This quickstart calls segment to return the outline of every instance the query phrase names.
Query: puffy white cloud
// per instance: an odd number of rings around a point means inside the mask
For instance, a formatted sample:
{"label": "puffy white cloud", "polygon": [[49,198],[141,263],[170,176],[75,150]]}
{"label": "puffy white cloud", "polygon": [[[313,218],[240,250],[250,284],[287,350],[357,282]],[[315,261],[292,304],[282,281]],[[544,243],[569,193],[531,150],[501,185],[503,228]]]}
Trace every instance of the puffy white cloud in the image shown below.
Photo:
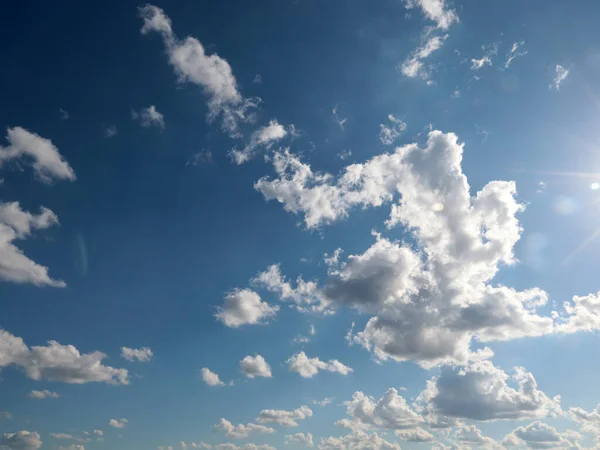
{"label": "puffy white cloud", "polygon": [[155,126],[161,129],[165,129],[165,124],[164,115],[158,111],[154,105],[150,105],[150,106],[140,109],[140,111],[132,111],[132,118],[138,121],[142,127],[147,128]]}
{"label": "puffy white cloud", "polygon": [[215,429],[221,431],[229,438],[234,439],[238,439],[247,438],[250,433],[265,433],[270,434],[275,432],[276,430],[273,428],[261,425],[250,423],[246,425],[242,424],[234,425],[229,421],[223,418],[221,418],[218,424],[213,427]]}
{"label": "puffy white cloud", "polygon": [[248,355],[240,361],[240,367],[242,371],[247,377],[252,379],[256,377],[261,377],[270,378],[272,377],[270,365],[266,361],[261,355],[252,356]]}
{"label": "puffy white cloud", "polygon": [[[419,400],[426,403],[428,412],[433,416],[456,418],[464,418],[483,421],[500,420],[518,420],[550,416],[560,413],[560,396],[550,398],[537,388],[537,384],[532,374],[519,367],[515,368],[514,374],[511,378],[502,370],[496,367],[489,361],[476,361],[461,369],[447,367],[442,369],[442,373],[428,381],[426,389],[419,395]],[[509,385],[509,381],[516,385],[516,389]]]}
{"label": "puffy white cloud", "polygon": [[483,447],[487,449],[493,449],[502,450],[503,446],[493,439],[483,435],[477,427],[473,425],[469,425],[461,424],[453,434],[453,441],[464,446]]}
{"label": "puffy white cloud", "polygon": [[42,446],[42,442],[40,436],[37,432],[31,432],[24,430],[13,433],[5,433],[0,440],[0,449],[5,450],[37,450]]}
{"label": "puffy white cloud", "polygon": [[346,375],[353,371],[353,369],[334,359],[327,362],[321,361],[318,357],[310,358],[302,351],[289,358],[286,362],[289,367],[289,371],[298,373],[305,378],[311,378],[319,372],[319,370],[324,370],[330,372],[335,372]]}
{"label": "puffy white cloud", "polygon": [[219,320],[229,327],[237,328],[243,325],[265,323],[266,319],[274,317],[279,310],[279,306],[272,306],[261,300],[259,294],[249,289],[235,289],[227,294],[224,299],[223,306],[219,307],[215,316]]}
{"label": "puffy white cloud", "polygon": [[285,445],[291,444],[295,444],[302,445],[310,447],[314,446],[312,433],[294,433],[296,434],[286,435],[285,438]]}
{"label": "puffy white cloud", "polygon": [[567,78],[569,74],[569,70],[566,68],[560,65],[556,65],[555,68],[554,73],[555,71],[554,77],[552,82],[549,86],[549,88],[558,91],[560,88],[561,83]]}
{"label": "puffy white cloud", "polygon": [[592,331],[600,329],[600,292],[583,296],[574,296],[571,302],[565,302],[563,305],[564,314],[559,314],[556,316],[557,326],[557,332],[562,333],[572,333],[580,331]]}
{"label": "puffy white cloud", "polygon": [[380,129],[379,138],[383,145],[391,145],[403,134],[407,127],[406,123],[389,113],[388,118],[390,125],[380,124]]}
{"label": "puffy white cloud", "polygon": [[48,139],[46,139],[21,127],[7,128],[7,138],[9,145],[5,147],[0,146],[0,169],[4,164],[13,160],[26,163],[31,163],[37,177],[42,181],[48,183],[54,180],[65,180],[74,181],[76,177],[73,170],[59,152],[58,148]]}
{"label": "puffy white cloud", "polygon": [[220,380],[220,378],[218,374],[211,371],[210,369],[206,368],[202,368],[201,371],[201,375],[202,379],[207,385],[212,386],[225,386],[224,382]]}
{"label": "puffy white cloud", "polygon": [[429,57],[433,53],[441,48],[449,35],[432,35],[426,32],[422,40],[421,46],[414,50],[412,54],[400,65],[400,69],[403,75],[410,78],[420,78],[424,80],[428,79],[430,75],[430,68],[423,63],[423,60]]}
{"label": "puffy white cloud", "polygon": [[410,9],[411,8],[419,7],[422,11],[423,15],[436,23],[437,27],[444,30],[448,29],[452,24],[459,21],[459,19],[454,10],[448,8],[446,0],[405,0],[406,7]]}
{"label": "puffy white cloud", "polygon": [[103,382],[111,384],[128,384],[128,371],[124,369],[118,369],[101,364],[107,355],[98,351],[82,355],[73,345],[62,345],[55,341],[49,341],[47,346],[34,346],[30,348],[21,339],[4,330],[0,330],[0,368],[12,365],[22,368],[28,377],[35,380],[42,380],[57,381],[74,384],[81,384],[89,382]]}
{"label": "puffy white cloud", "polygon": [[504,438],[502,442],[507,447],[517,446],[523,444],[532,449],[571,449],[580,448],[572,439],[581,439],[581,436],[577,433],[569,430],[561,434],[554,428],[545,423],[539,421],[535,421],[525,427],[521,426],[517,428]]}
{"label": "puffy white cloud", "polygon": [[567,416],[571,419],[580,424],[582,432],[590,433],[600,438],[600,404],[599,404],[590,412],[589,412],[579,407],[575,407],[569,408]]}
{"label": "puffy white cloud", "polygon": [[361,431],[356,431],[351,434],[341,437],[329,437],[321,440],[318,446],[318,450],[370,450],[374,449],[383,450],[402,450],[399,444],[387,441],[381,437],[376,433],[368,433]]}
{"label": "puffy white cloud", "polygon": [[237,82],[227,61],[216,54],[207,54],[204,47],[198,39],[190,36],[183,40],[179,40],[173,32],[170,18],[166,15],[162,9],[152,5],[147,5],[140,8],[140,15],[144,22],[140,33],[157,32],[161,34],[170,63],[178,77],[180,82],[190,82],[201,87],[208,98],[209,114],[209,120],[213,120],[217,115],[222,115],[224,129],[234,136],[238,133],[238,123],[249,120],[248,110],[257,106],[259,99],[244,99],[238,89]]}
{"label": "puffy white cloud", "polygon": [[109,425],[114,428],[119,428],[121,429],[126,427],[128,423],[128,421],[126,418],[116,419],[113,418],[109,420]]}
{"label": "puffy white cloud", "polygon": [[471,70],[478,70],[482,68],[487,65],[490,66],[492,65],[492,57],[498,54],[499,42],[489,46],[482,46],[482,48],[485,52],[483,57],[479,59],[474,59],[476,58],[471,59]]}
{"label": "puffy white cloud", "polygon": [[38,399],[59,398],[59,394],[56,394],[58,393],[47,390],[43,390],[39,391],[37,390],[32,390],[28,395],[29,398],[36,399]]}
{"label": "puffy white cloud", "polygon": [[395,434],[401,439],[405,441],[412,442],[430,442],[435,439],[433,435],[420,427],[415,428],[402,430],[396,430]]}
{"label": "puffy white cloud", "polygon": [[406,400],[398,394],[396,389],[390,387],[385,393],[381,399],[376,400],[359,391],[355,392],[351,400],[344,402],[348,418],[341,419],[337,424],[354,430],[383,429],[395,430],[412,429],[423,423],[424,421],[423,417],[407,404]]}
{"label": "puffy white cloud", "polygon": [[121,347],[121,356],[127,360],[130,361],[147,362],[151,360],[153,356],[153,353],[151,349],[147,347],[143,347],[138,349],[136,349],[125,347]]}
{"label": "puffy white cloud", "polygon": [[263,444],[259,445],[251,443],[249,443],[239,446],[235,444],[229,443],[224,443],[220,444],[216,444],[213,448],[217,450],[275,450],[275,448],[267,444]]}
{"label": "puffy white cloud", "polygon": [[17,283],[29,283],[39,286],[66,287],[63,281],[52,279],[48,274],[48,268],[38,264],[25,256],[12,242],[18,239],[24,239],[30,236],[33,230],[45,229],[58,224],[58,218],[51,210],[42,207],[38,216],[22,210],[18,202],[0,203],[0,281],[7,281]]}
{"label": "puffy white cloud", "polygon": [[286,137],[288,133],[285,127],[277,122],[277,120],[271,120],[269,124],[254,131],[251,136],[249,144],[241,150],[234,149],[230,152],[230,156],[236,164],[240,165],[252,159],[255,155],[257,148],[262,147],[268,149],[275,143]]}
{"label": "puffy white cloud", "polygon": [[512,46],[507,55],[507,59],[504,66],[504,69],[508,69],[514,59],[518,57],[525,56],[529,53],[525,50],[519,51],[525,43],[523,40],[519,42],[515,42]]}
{"label": "puffy white cloud", "polygon": [[290,411],[284,410],[276,410],[272,409],[262,410],[259,414],[257,421],[261,423],[276,423],[282,426],[291,427],[297,427],[298,425],[297,420],[303,420],[312,416],[313,412],[309,407],[304,405],[299,408]]}

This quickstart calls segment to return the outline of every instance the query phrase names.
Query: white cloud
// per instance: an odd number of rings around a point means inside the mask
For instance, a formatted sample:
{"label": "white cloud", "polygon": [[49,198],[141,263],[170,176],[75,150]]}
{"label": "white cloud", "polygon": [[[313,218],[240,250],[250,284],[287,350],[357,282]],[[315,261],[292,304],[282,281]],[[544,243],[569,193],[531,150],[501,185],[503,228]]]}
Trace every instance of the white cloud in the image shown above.
{"label": "white cloud", "polygon": [[109,125],[104,131],[104,137],[107,138],[111,138],[117,135],[118,133],[117,127],[114,125]]}
{"label": "white cloud", "polygon": [[380,124],[380,129],[379,138],[383,145],[392,145],[398,137],[399,138],[407,128],[407,124],[401,120],[397,118],[391,114],[388,115],[388,120],[392,125],[388,125]]}
{"label": "white cloud", "polygon": [[312,433],[297,433],[285,436],[285,445],[294,444],[301,445],[310,447],[314,446]]}
{"label": "white cloud", "polygon": [[22,210],[18,202],[0,203],[0,281],[7,281],[17,283],[29,283],[39,286],[66,287],[63,281],[52,279],[48,274],[48,268],[38,264],[25,256],[22,251],[13,244],[14,240],[28,238],[34,230],[45,229],[59,224],[57,216],[49,209],[42,207],[38,216]]}
{"label": "white cloud", "polygon": [[218,444],[213,447],[216,450],[276,450],[275,448],[267,444],[263,444],[259,445],[251,443],[249,443],[239,446],[235,444],[229,443],[225,443],[221,444]]}
{"label": "white cloud", "polygon": [[138,349],[136,349],[125,347],[121,347],[121,356],[129,361],[145,362],[149,362],[153,357],[153,353],[151,349],[147,347],[143,347]]}
{"label": "white cloud", "polygon": [[203,45],[195,38],[190,36],[183,40],[179,40],[172,31],[171,21],[161,8],[151,5],[147,5],[140,8],[140,15],[144,22],[141,33],[157,32],[161,34],[170,63],[178,77],[180,82],[191,82],[201,87],[208,98],[209,114],[209,121],[221,114],[223,121],[223,128],[233,136],[238,135],[238,123],[250,120],[248,110],[256,107],[260,99],[244,99],[238,90],[237,82],[227,61],[216,54],[207,54]]}
{"label": "white cloud", "polygon": [[321,361],[318,357],[310,358],[302,351],[289,358],[286,362],[289,367],[289,371],[298,373],[305,378],[311,378],[319,372],[319,370],[324,370],[330,372],[335,372],[346,375],[354,370],[337,360],[330,360],[327,362]]}
{"label": "white cloud", "polygon": [[[560,397],[549,398],[546,394],[538,389],[534,376],[518,366],[511,377],[488,361],[477,361],[461,369],[443,368],[440,376],[433,377],[427,384],[427,388],[420,394],[419,400],[426,403],[428,411],[436,420],[435,416],[455,418],[463,418],[482,421],[501,420],[521,420],[555,415],[561,412]],[[516,384],[516,389],[508,384]]]}
{"label": "white cloud", "polygon": [[70,117],[70,113],[69,115],[68,111],[61,109],[59,109],[60,119],[60,120],[64,121],[69,119]]}
{"label": "white cloud", "polygon": [[73,435],[65,433],[49,433],[51,437],[61,440],[68,440],[77,439]]}
{"label": "white cloud", "polygon": [[338,111],[339,105],[337,105],[333,108],[332,112],[335,121],[343,132],[345,124],[347,122],[347,118],[340,118]]}
{"label": "white cloud", "polygon": [[37,390],[32,390],[28,395],[29,398],[36,399],[38,399],[59,398],[59,394],[56,394],[58,393],[47,390],[43,390],[39,391]]}
{"label": "white cloud", "polygon": [[263,433],[270,434],[275,432],[276,430],[273,428],[261,425],[250,423],[246,425],[242,424],[234,425],[226,419],[221,418],[219,423],[212,428],[221,431],[229,438],[234,439],[241,439],[246,438],[252,433]]}
{"label": "white cloud", "polygon": [[132,110],[132,118],[138,121],[142,127],[147,128],[155,126],[161,129],[165,129],[165,124],[164,115],[158,111],[154,105],[150,105],[150,106],[143,108],[138,112]]}
{"label": "white cloud", "polygon": [[554,77],[552,82],[549,86],[549,88],[558,91],[560,88],[561,83],[567,78],[569,74],[569,70],[566,68],[560,65],[556,65],[555,68],[554,73],[555,71]]}
{"label": "white cloud", "polygon": [[42,446],[42,442],[40,436],[37,432],[31,432],[24,430],[13,433],[5,433],[0,440],[0,449],[5,450],[37,450]]}
{"label": "white cloud", "polygon": [[318,446],[318,450],[370,450],[374,449],[383,450],[402,450],[399,444],[387,441],[381,437],[376,433],[368,433],[361,431],[356,431],[351,434],[341,437],[329,437],[321,440]]}
{"label": "white cloud", "polygon": [[411,8],[419,7],[422,11],[423,15],[436,23],[437,27],[441,29],[446,30],[453,24],[459,21],[459,19],[455,11],[448,8],[446,0],[405,0],[406,7],[410,9]]}
{"label": "white cloud", "polygon": [[92,432],[92,434],[93,434],[99,438],[103,437],[104,433],[103,430],[98,429],[94,429]]}
{"label": "white cloud", "polygon": [[512,62],[512,61],[518,57],[525,56],[529,53],[525,50],[519,51],[525,43],[524,41],[519,41],[521,42],[514,42],[510,50],[507,55],[507,59],[505,65],[504,64],[504,69],[508,69]]}
{"label": "white cloud", "polygon": [[211,151],[204,149],[192,155],[188,161],[186,162],[186,166],[198,166],[202,164],[208,164],[213,162],[213,156]]}
{"label": "white cloud", "polygon": [[408,442],[430,442],[435,439],[433,435],[420,427],[415,428],[402,430],[396,430],[395,434],[401,439]]}
{"label": "white cloud", "polygon": [[580,448],[570,439],[582,437],[577,433],[569,430],[561,434],[554,428],[545,423],[539,421],[535,421],[525,427],[521,426],[517,428],[504,438],[502,442],[507,447],[517,446],[523,444],[532,449],[571,449]]}
{"label": "white cloud", "polygon": [[46,139],[21,127],[7,128],[7,135],[8,147],[4,147],[0,146],[0,169],[5,164],[12,160],[24,162],[26,164],[31,163],[37,177],[42,181],[46,183],[50,183],[54,180],[65,180],[74,181],[76,177],[73,170],[59,152],[58,148],[48,139]]}
{"label": "white cloud", "polygon": [[477,427],[473,425],[468,425],[462,424],[454,431],[453,438],[454,442],[466,446],[482,446],[486,449],[490,450],[493,449],[501,450],[504,448],[498,442],[491,438],[483,435]]}
{"label": "white cloud", "polygon": [[346,409],[346,414],[350,417],[339,420],[336,424],[355,430],[383,429],[394,430],[413,429],[424,422],[423,417],[415,411],[412,407],[408,405],[405,399],[399,395],[396,389],[390,388],[385,393],[381,399],[376,400],[359,391],[355,392],[351,400],[344,402]]}
{"label": "white cloud", "polygon": [[237,328],[243,325],[249,325],[266,323],[266,319],[274,317],[279,310],[279,306],[272,306],[261,300],[260,295],[249,289],[235,289],[227,294],[224,299],[223,306],[218,307],[215,317],[228,327]]}
{"label": "white cloud", "polygon": [[556,315],[557,325],[557,331],[560,333],[574,333],[580,331],[591,331],[600,330],[600,290],[598,293],[585,296],[574,296],[571,302],[564,302],[563,307],[563,314]]}
{"label": "white cloud", "polygon": [[333,399],[333,397],[328,397],[330,398],[325,398],[321,400],[313,400],[312,403],[319,406],[324,407],[331,403]]}
{"label": "white cloud", "polygon": [[292,411],[282,410],[274,410],[272,409],[262,410],[259,414],[257,421],[261,423],[276,423],[282,426],[289,427],[297,427],[298,425],[297,421],[312,417],[313,413],[309,407],[304,405]]}
{"label": "white cloud", "polygon": [[201,375],[202,379],[207,385],[212,386],[225,386],[225,383],[221,381],[218,374],[211,371],[210,369],[206,368],[202,368],[201,371]]}
{"label": "white cloud", "polygon": [[62,345],[55,341],[49,341],[47,346],[34,346],[30,348],[21,339],[4,330],[0,330],[0,368],[12,365],[22,368],[28,377],[35,380],[57,381],[74,384],[81,384],[91,382],[102,382],[112,384],[128,384],[128,371],[124,369],[118,369],[101,364],[107,355],[98,351],[82,355],[73,345]]}
{"label": "white cloud", "polygon": [[492,57],[498,54],[498,50],[499,44],[498,43],[488,46],[482,46],[482,48],[485,52],[484,56],[479,59],[474,59],[476,58],[471,59],[471,70],[478,70],[482,68],[487,65],[492,67]]}
{"label": "white cloud", "polygon": [[567,417],[581,425],[581,431],[592,434],[596,436],[600,437],[600,404],[599,404],[590,412],[589,412],[579,407],[573,407],[569,408],[568,412]]}
{"label": "white cloud", "polygon": [[126,427],[128,423],[128,421],[126,418],[116,419],[113,418],[109,420],[109,425],[114,428],[117,428],[122,429]]}
{"label": "white cloud", "polygon": [[421,45],[400,65],[400,69],[403,75],[410,78],[419,78],[426,80],[429,78],[431,69],[424,64],[423,60],[429,57],[434,52],[441,48],[448,35],[431,35],[427,32],[423,37]]}
{"label": "white cloud", "polygon": [[59,450],[85,450],[85,446],[81,444],[71,444],[67,446],[60,446],[55,449]]}
{"label": "white cloud", "polygon": [[250,143],[246,147],[241,150],[233,149],[230,153],[231,158],[236,164],[240,165],[248,161],[254,157],[258,148],[261,147],[268,149],[275,143],[286,137],[288,133],[285,127],[277,122],[277,120],[271,120],[269,125],[260,128],[253,132],[250,139]]}
{"label": "white cloud", "polygon": [[252,379],[256,377],[261,377],[270,378],[272,377],[270,365],[266,361],[260,354],[255,356],[247,356],[243,358],[240,362],[240,367],[242,371],[247,377]]}

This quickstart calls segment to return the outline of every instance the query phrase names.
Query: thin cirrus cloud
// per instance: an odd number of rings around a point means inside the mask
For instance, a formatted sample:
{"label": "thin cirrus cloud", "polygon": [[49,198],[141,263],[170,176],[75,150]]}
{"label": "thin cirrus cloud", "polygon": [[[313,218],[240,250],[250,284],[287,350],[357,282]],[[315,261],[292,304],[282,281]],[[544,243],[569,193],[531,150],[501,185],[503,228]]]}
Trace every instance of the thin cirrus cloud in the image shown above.
{"label": "thin cirrus cloud", "polygon": [[554,75],[552,83],[549,85],[549,89],[559,91],[561,85],[568,76],[570,71],[562,65],[556,65],[554,69]]}
{"label": "thin cirrus cloud", "polygon": [[[145,128],[155,127],[164,130],[166,126],[164,115],[158,111],[155,105],[149,105],[149,106],[142,108],[138,111],[133,110],[131,111],[132,119],[139,122],[140,125]],[[105,137],[111,137],[110,135]]]}
{"label": "thin cirrus cloud", "polygon": [[56,394],[58,393],[47,390],[42,390],[40,391],[36,390],[32,390],[28,395],[29,398],[39,400],[53,398],[59,398],[59,394]]}

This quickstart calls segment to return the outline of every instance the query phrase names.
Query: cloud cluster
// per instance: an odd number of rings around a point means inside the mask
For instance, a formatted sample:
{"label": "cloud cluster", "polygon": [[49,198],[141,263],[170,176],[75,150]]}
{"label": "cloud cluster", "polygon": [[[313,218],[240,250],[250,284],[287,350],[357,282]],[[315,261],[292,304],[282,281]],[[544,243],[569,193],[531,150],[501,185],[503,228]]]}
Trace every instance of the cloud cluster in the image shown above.
{"label": "cloud cluster", "polygon": [[268,150],[275,143],[286,137],[289,134],[285,127],[277,122],[277,120],[271,120],[269,124],[254,131],[251,136],[249,144],[241,150],[235,149],[231,150],[230,156],[236,164],[240,165],[248,161],[254,157],[258,148],[261,147]]}
{"label": "cloud cluster", "polygon": [[62,345],[55,341],[49,341],[46,346],[34,346],[29,348],[21,338],[17,337],[6,331],[0,329],[0,368],[13,365],[22,369],[29,378],[36,380],[60,381],[65,383],[80,384],[91,382],[102,382],[112,384],[128,384],[128,371],[124,369],[118,369],[102,364],[107,355],[98,351],[82,354],[73,345]]}
{"label": "cloud cluster", "polygon": [[145,34],[156,32],[160,34],[166,48],[169,61],[178,77],[180,82],[189,82],[200,86],[208,98],[209,114],[209,121],[221,115],[223,128],[233,136],[238,135],[238,123],[250,120],[248,110],[257,106],[259,99],[244,99],[238,90],[238,86],[229,63],[217,54],[208,54],[200,41],[190,36],[180,41],[172,30],[171,20],[162,9],[152,5],[147,5],[139,8],[140,16],[144,22],[140,33]]}
{"label": "cloud cluster", "polygon": [[507,447],[514,447],[524,445],[531,449],[576,449],[581,447],[576,444],[575,440],[583,438],[579,433],[568,430],[564,433],[560,433],[554,428],[545,423],[536,421],[524,427],[520,426],[514,430],[503,439],[502,444]]}
{"label": "cloud cluster", "polygon": [[5,433],[0,440],[0,449],[5,450],[37,450],[42,446],[42,442],[40,436],[37,432],[31,432],[24,430],[13,433]]}
{"label": "cloud cluster", "polygon": [[302,351],[289,358],[286,362],[289,367],[289,371],[298,373],[301,376],[305,378],[311,378],[317,374],[321,370],[339,373],[345,376],[354,370],[335,359],[325,362],[320,360],[318,357],[310,358]]}
{"label": "cloud cluster", "polygon": [[298,425],[297,421],[312,417],[313,413],[309,407],[304,405],[292,411],[282,410],[276,410],[272,409],[262,410],[259,414],[257,421],[261,423],[276,423],[282,426],[289,427],[297,427]]}
{"label": "cloud cluster", "polygon": [[343,437],[330,437],[322,439],[321,440],[318,446],[318,450],[369,450],[373,449],[386,450],[402,450],[399,444],[390,442],[381,437],[376,433],[368,433],[361,431],[356,431]]}
{"label": "cloud cluster", "polygon": [[223,418],[221,418],[219,423],[213,427],[215,429],[221,431],[229,438],[234,439],[240,439],[247,438],[252,433],[263,433],[270,434],[277,431],[273,428],[261,425],[250,423],[246,425],[242,424],[234,425],[229,421]]}
{"label": "cloud cluster", "polygon": [[285,444],[287,445],[294,444],[312,447],[314,446],[312,433],[296,433],[294,434],[285,436]]}

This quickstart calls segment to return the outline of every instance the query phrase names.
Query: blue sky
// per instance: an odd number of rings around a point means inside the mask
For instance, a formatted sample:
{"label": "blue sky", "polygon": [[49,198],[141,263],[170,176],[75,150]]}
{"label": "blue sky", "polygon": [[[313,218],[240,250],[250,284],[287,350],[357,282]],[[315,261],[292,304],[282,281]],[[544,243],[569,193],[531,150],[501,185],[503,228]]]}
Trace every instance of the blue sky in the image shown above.
{"label": "blue sky", "polygon": [[24,0],[5,7],[0,19],[1,91],[0,200],[0,450],[69,449],[335,449],[600,448],[599,370],[600,288],[596,274],[600,233],[600,46],[596,29],[600,5],[591,0],[565,1],[408,0],[157,1],[151,5],[127,0],[57,6]]}

